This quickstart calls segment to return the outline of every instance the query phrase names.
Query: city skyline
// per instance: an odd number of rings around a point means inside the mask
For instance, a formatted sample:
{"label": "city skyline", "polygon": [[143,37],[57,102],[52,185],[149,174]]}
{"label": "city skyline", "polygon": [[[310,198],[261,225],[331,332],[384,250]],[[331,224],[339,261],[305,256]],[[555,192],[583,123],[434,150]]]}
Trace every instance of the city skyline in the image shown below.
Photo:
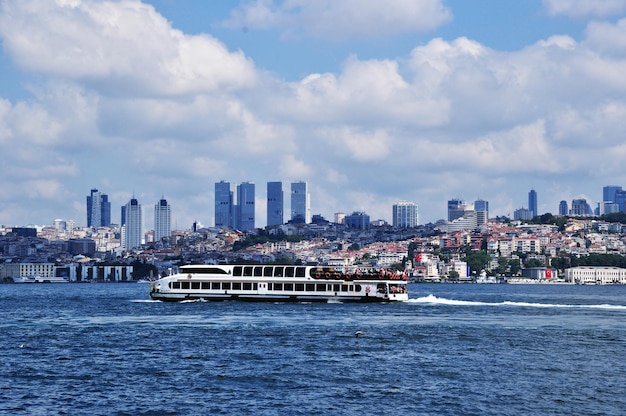
{"label": "city skyline", "polygon": [[[258,2],[193,2],[183,7],[168,0],[112,2],[86,1],[4,0],[0,5],[0,162],[4,169],[0,189],[0,223],[9,225],[50,224],[59,217],[84,226],[86,209],[85,190],[100,189],[115,208],[125,204],[133,195],[150,206],[164,194],[175,209],[173,227],[189,227],[195,220],[211,226],[214,216],[212,184],[226,177],[234,183],[302,180],[310,184],[311,212],[331,219],[335,212],[365,211],[373,219],[392,221],[390,207],[399,200],[414,201],[419,207],[421,224],[445,218],[445,203],[454,196],[471,202],[479,197],[489,202],[491,215],[510,215],[526,203],[529,188],[539,193],[537,212],[557,212],[561,200],[585,199],[595,210],[603,186],[626,184],[622,163],[626,88],[621,75],[626,60],[621,39],[626,38],[626,0],[587,2],[568,0],[487,0],[478,4],[460,0],[391,1],[358,6],[347,1],[291,3],[277,0]],[[257,227],[264,226],[267,199],[255,196]]]}

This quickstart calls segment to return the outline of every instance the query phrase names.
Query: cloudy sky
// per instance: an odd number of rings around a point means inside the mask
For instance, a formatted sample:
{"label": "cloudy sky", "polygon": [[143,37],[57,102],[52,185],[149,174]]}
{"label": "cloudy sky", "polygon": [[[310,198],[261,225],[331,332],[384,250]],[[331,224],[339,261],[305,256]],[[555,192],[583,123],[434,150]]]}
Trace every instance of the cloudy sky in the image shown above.
{"label": "cloudy sky", "polygon": [[445,218],[447,199],[489,200],[491,215],[511,215],[516,208],[527,207],[528,190],[538,190],[539,211],[557,213],[559,201],[585,196],[594,207],[601,198],[603,185],[626,185],[626,50],[626,0],[388,0],[384,2],[353,0],[275,0],[231,1],[133,0],[111,1],[73,0],[0,0],[0,225],[51,224],[56,217],[86,225],[86,196],[94,186],[110,196],[113,222],[119,222],[120,207],[134,194],[143,206],[146,229],[152,228],[153,205],[163,196],[171,203],[176,229],[188,228],[195,219],[208,226],[214,223],[214,182],[255,182],[257,226],[266,225],[266,181],[282,180],[286,194],[285,212],[289,212],[289,183],[300,179],[309,182],[312,212],[332,219],[334,212],[366,211],[373,219],[391,220],[391,205],[402,199],[419,205],[421,224]]}

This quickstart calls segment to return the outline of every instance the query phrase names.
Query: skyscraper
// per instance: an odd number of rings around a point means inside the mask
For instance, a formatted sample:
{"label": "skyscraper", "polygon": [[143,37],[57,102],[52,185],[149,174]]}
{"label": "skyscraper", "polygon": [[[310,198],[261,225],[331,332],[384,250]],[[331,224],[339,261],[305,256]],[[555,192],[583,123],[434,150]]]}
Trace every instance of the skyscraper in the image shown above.
{"label": "skyscraper", "polygon": [[622,187],[620,186],[604,186],[603,189],[603,202],[616,202],[616,194],[618,191],[622,191]]}
{"label": "skyscraper", "polygon": [[291,183],[291,221],[310,223],[311,219],[310,208],[310,197],[308,190],[307,183],[302,181]]}
{"label": "skyscraper", "polygon": [[236,228],[243,230],[251,230],[255,228],[255,184],[250,182],[244,182],[237,186],[237,224]]}
{"label": "skyscraper", "polygon": [[171,233],[171,208],[166,199],[162,198],[155,206],[154,217],[154,239],[157,243],[160,240],[165,237],[170,237]]}
{"label": "skyscraper", "polygon": [[215,227],[219,228],[222,227],[233,227],[233,194],[230,188],[230,182],[221,181],[216,183],[215,184]]}
{"label": "skyscraper", "polygon": [[400,201],[392,206],[392,214],[393,218],[392,223],[394,227],[411,228],[417,227],[418,223],[418,209],[417,205],[412,202],[404,201]]}
{"label": "skyscraper", "polygon": [[533,218],[537,216],[538,215],[537,200],[537,192],[533,189],[532,188],[528,194],[528,208],[531,212]]}
{"label": "skyscraper", "polygon": [[102,194],[95,187],[86,198],[87,206],[87,226],[96,228],[103,226],[110,226],[111,222],[110,218],[111,208],[110,203],[106,194]]}
{"label": "skyscraper", "polygon": [[142,244],[142,236],[143,232],[142,223],[142,213],[141,206],[133,195],[133,197],[125,206],[123,211],[125,214],[125,222],[122,226],[122,247],[127,250],[128,250],[138,247]]}
{"label": "skyscraper", "polygon": [[474,210],[476,211],[477,219],[477,226],[484,224],[488,221],[489,217],[489,202],[481,199],[479,199],[474,202]]}
{"label": "skyscraper", "polygon": [[564,216],[568,215],[568,206],[567,201],[563,200],[559,202],[559,211],[558,209],[559,214]]}
{"label": "skyscraper", "polygon": [[282,182],[278,181],[279,182],[267,182],[267,226],[280,225],[284,223],[283,208],[284,210]]}
{"label": "skyscraper", "polygon": [[448,201],[448,222],[452,221],[463,216],[467,208],[467,204],[461,199],[456,198]]}

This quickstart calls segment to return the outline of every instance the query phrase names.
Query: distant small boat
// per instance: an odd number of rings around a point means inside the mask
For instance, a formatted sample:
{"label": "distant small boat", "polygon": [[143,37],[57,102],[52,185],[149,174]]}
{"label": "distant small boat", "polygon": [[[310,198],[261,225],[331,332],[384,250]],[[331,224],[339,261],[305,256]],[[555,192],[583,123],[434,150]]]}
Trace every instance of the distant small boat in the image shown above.
{"label": "distant small boat", "polygon": [[13,277],[13,281],[16,283],[68,283],[69,281],[68,279],[61,277],[42,277],[38,275],[34,275],[36,276],[31,276]]}

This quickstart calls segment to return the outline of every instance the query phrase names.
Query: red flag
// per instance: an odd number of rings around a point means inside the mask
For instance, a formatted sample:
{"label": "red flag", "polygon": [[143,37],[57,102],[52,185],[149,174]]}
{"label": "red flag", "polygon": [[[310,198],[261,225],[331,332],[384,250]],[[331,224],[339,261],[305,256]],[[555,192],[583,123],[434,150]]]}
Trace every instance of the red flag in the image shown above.
{"label": "red flag", "polygon": [[550,269],[546,269],[545,273],[545,277],[546,279],[550,279],[552,276],[552,270]]}

